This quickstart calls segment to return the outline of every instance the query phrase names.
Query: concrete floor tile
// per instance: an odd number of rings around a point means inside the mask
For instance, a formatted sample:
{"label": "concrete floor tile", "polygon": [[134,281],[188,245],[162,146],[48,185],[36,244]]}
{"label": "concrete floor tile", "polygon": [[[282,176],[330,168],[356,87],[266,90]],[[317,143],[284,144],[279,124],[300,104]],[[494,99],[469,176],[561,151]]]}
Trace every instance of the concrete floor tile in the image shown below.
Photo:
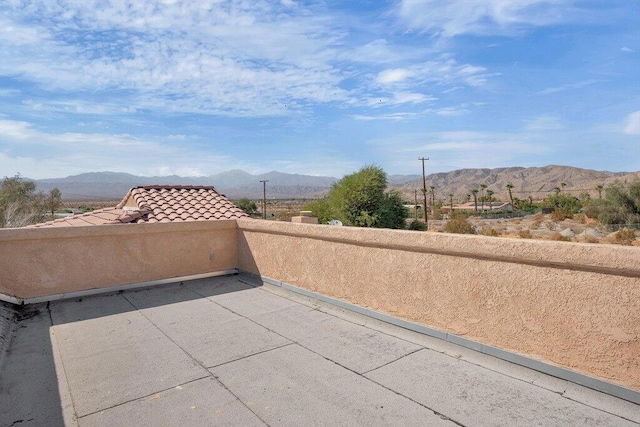
{"label": "concrete floor tile", "polygon": [[203,379],[179,386],[99,412],[84,417],[79,420],[79,425],[83,427],[94,427],[103,426],[107,427],[135,425],[139,427],[184,426],[264,426],[264,423],[216,380],[210,376]]}
{"label": "concrete floor tile", "polygon": [[376,425],[403,426],[416,425],[445,426],[454,425],[431,411],[317,355],[297,345],[291,345],[211,369],[213,374],[270,426],[361,426]]}
{"label": "concrete floor tile", "polygon": [[562,397],[561,395],[440,353],[425,349],[364,375],[393,390],[443,414],[464,425],[485,426],[497,426],[538,425],[551,426],[586,425],[629,426],[634,424],[623,419]]}
{"label": "concrete floor tile", "polygon": [[[172,290],[154,290],[147,292],[138,292],[125,295],[136,307],[141,308],[142,315],[146,317],[200,364],[207,367],[214,366],[291,343],[290,341],[245,318],[235,314],[206,298],[200,297],[196,300],[188,299],[189,294],[195,295],[191,290],[183,288],[178,291]],[[163,301],[163,293],[169,303],[159,306],[158,301]]]}
{"label": "concrete floor tile", "polygon": [[359,373],[367,372],[422,348],[414,344],[315,310],[305,306],[299,306],[253,317],[256,322],[345,367]]}
{"label": "concrete floor tile", "polygon": [[57,325],[53,327],[73,399],[77,415],[81,416],[150,394],[154,392],[206,376],[206,371],[137,311],[133,311],[103,317],[91,318]]}
{"label": "concrete floor tile", "polygon": [[577,384],[567,382],[566,389],[563,396],[569,399],[609,412],[611,412],[640,424],[640,406],[631,402],[584,387]]}
{"label": "concrete floor tile", "polygon": [[231,276],[226,276],[209,278],[183,282],[184,286],[192,290],[202,296],[209,297],[215,297],[230,293],[234,293],[254,289],[256,285],[249,284],[240,280],[240,276],[235,275]]}
{"label": "concrete floor tile", "polygon": [[9,352],[4,357],[0,381],[0,426],[35,425],[65,425],[65,420],[73,423],[73,408],[64,385],[60,391],[59,384],[65,384],[63,368],[56,361],[51,341],[50,328],[51,324],[44,304],[24,309],[22,313],[33,317],[24,319],[17,325]]}
{"label": "concrete floor tile", "polygon": [[236,292],[232,292],[209,297],[210,299],[234,312],[244,316],[249,317],[272,312],[299,305],[298,303],[265,291],[260,288],[254,288]]}
{"label": "concrete floor tile", "polygon": [[85,298],[80,298],[68,300],[55,301],[50,303],[50,309],[52,320],[54,325],[86,320],[91,319],[98,319],[119,314],[135,311],[135,308],[125,299],[120,294],[112,294],[98,295]]}

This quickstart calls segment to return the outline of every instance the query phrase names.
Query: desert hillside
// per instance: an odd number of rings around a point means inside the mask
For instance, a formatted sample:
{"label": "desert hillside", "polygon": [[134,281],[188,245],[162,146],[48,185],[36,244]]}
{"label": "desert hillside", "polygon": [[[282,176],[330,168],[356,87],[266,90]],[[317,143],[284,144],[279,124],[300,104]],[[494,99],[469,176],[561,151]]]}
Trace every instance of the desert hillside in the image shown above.
{"label": "desert hillside", "polygon": [[[238,169],[204,177],[183,177],[177,176],[145,177],[122,173],[106,172],[89,173],[61,178],[39,180],[35,181],[39,190],[48,191],[55,187],[61,190],[64,199],[118,199],[124,196],[129,188],[141,185],[160,184],[212,185],[232,199],[244,197],[262,198],[262,185],[260,180],[268,180],[267,189],[268,198],[284,199],[289,198],[313,198],[325,195],[337,178],[272,172],[255,176]],[[449,194],[454,194],[455,200],[464,200],[472,188],[478,188],[484,183],[494,192],[496,197],[506,200],[508,196],[506,184],[512,183],[514,197],[524,198],[531,195],[535,198],[542,197],[565,182],[564,192],[578,195],[587,191],[593,196],[597,195],[596,186],[602,184],[606,186],[617,180],[623,183],[640,180],[640,171],[629,173],[590,170],[566,166],[551,165],[543,167],[518,167],[487,169],[464,169],[427,175],[427,188],[434,186],[437,199],[448,199]],[[390,175],[389,182],[391,187],[401,190],[409,200],[413,198],[414,189],[422,189],[422,178],[418,175]]]}
{"label": "desert hillside", "polygon": [[[598,194],[596,189],[598,185],[608,186],[617,181],[623,184],[636,180],[640,180],[640,172],[626,173],[619,173],[591,170],[565,166],[550,165],[543,167],[518,167],[487,169],[463,169],[445,173],[438,173],[427,176],[427,190],[433,185],[436,198],[446,199],[453,193],[456,200],[465,199],[473,188],[480,189],[480,184],[486,184],[488,188],[495,192],[494,197],[504,200],[508,199],[507,183],[513,184],[513,197],[525,198],[531,196],[537,198],[554,191],[555,187],[562,187],[562,183],[567,184],[563,188],[564,193],[579,195],[586,192],[593,196]],[[398,188],[408,196],[413,196],[414,189],[421,190],[422,186],[422,179],[416,179],[408,182]]]}

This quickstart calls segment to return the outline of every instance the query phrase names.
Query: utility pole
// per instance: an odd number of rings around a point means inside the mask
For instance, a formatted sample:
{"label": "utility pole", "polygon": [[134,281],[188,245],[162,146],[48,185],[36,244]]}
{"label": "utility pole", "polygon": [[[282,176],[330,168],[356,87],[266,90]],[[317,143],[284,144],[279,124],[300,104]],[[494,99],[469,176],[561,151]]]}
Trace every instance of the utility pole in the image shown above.
{"label": "utility pole", "polygon": [[424,214],[425,224],[428,230],[428,224],[427,203],[427,195],[426,184],[425,167],[425,163],[424,165],[425,160],[429,160],[429,158],[422,157],[417,159],[422,161],[422,165],[423,185],[423,193],[424,199],[423,204]]}
{"label": "utility pole", "polygon": [[259,181],[263,183],[263,198],[262,205],[263,219],[267,220],[266,219],[267,217],[266,214],[266,183],[270,181],[266,180],[261,180]]}
{"label": "utility pole", "polygon": [[417,222],[418,212],[417,214],[418,210],[417,193],[417,189],[414,189],[414,218]]}

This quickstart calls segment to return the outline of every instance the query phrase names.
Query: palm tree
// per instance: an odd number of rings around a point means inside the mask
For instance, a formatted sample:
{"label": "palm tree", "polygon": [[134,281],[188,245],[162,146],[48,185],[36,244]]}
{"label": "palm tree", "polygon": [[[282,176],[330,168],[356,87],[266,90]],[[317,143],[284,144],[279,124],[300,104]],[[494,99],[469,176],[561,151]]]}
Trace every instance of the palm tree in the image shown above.
{"label": "palm tree", "polygon": [[495,192],[491,190],[487,190],[487,195],[489,199],[489,207],[491,211],[492,209],[492,196],[494,193]]}
{"label": "palm tree", "polygon": [[477,193],[480,191],[476,188],[475,188],[471,190],[472,196],[473,194],[475,210],[476,212],[478,211],[477,206]]}
{"label": "palm tree", "polygon": [[508,190],[510,201],[510,202],[512,206],[514,205],[512,193],[512,190],[514,187],[512,183],[508,183],[507,182],[506,187]]}
{"label": "palm tree", "polygon": [[596,190],[597,190],[599,195],[599,199],[603,198],[602,197],[602,190],[604,189],[604,185],[602,184],[600,184],[596,186]]}
{"label": "palm tree", "polygon": [[565,186],[566,188],[567,184],[563,182],[560,183],[561,191],[562,193],[564,189]]}
{"label": "palm tree", "polygon": [[451,193],[449,194],[450,202],[451,213],[453,213],[453,196],[455,196]]}
{"label": "palm tree", "polygon": [[480,184],[482,194],[481,197],[481,212],[484,212],[484,192],[487,187],[487,185],[483,183],[484,184]]}

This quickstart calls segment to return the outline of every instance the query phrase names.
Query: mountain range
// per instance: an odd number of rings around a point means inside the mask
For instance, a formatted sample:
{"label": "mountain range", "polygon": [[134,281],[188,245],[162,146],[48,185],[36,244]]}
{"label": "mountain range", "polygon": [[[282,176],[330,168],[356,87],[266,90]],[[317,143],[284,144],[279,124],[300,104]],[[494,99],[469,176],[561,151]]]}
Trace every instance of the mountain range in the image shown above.
{"label": "mountain range", "polygon": [[[337,178],[333,177],[290,174],[275,171],[258,175],[253,175],[241,170],[231,170],[214,175],[199,177],[162,176],[146,177],[114,172],[101,172],[87,173],[60,178],[34,180],[38,189],[47,192],[53,188],[59,188],[65,200],[90,200],[121,199],[129,189],[136,186],[157,184],[212,185],[220,192],[232,199],[245,197],[257,199],[262,198],[263,186],[261,180],[267,180],[267,197],[271,199],[314,198],[325,195]],[[567,166],[550,165],[543,167],[517,167],[486,169],[464,169],[448,172],[431,174],[426,177],[427,190],[434,185],[437,198],[447,199],[453,193],[456,200],[464,200],[472,188],[479,188],[482,183],[495,192],[495,196],[506,200],[508,196],[506,185],[512,183],[514,196],[522,198],[530,196],[537,198],[553,191],[555,187],[562,187],[565,192],[576,195],[586,192],[595,195],[597,185],[609,185],[615,181],[626,183],[640,179],[640,172],[614,172],[590,170]],[[421,196],[422,175],[389,175],[389,186],[399,190],[409,199],[414,198],[414,189]]]}

